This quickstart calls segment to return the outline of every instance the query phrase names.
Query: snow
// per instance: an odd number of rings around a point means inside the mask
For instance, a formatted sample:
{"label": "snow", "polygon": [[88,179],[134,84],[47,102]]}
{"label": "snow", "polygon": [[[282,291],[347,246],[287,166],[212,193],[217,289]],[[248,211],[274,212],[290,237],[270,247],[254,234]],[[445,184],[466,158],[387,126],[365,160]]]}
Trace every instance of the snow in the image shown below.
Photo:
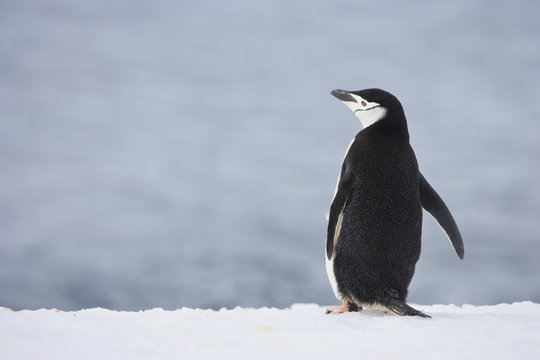
{"label": "snow", "polygon": [[240,308],[219,311],[183,308],[175,311],[166,311],[160,308],[136,312],[114,311],[99,308],[70,312],[56,310],[12,311],[7,308],[0,308],[0,359],[187,359],[243,358],[262,359],[290,358],[313,359],[343,359],[351,357],[373,359],[540,359],[540,304],[527,302],[489,306],[455,305],[414,306],[434,317],[429,319],[368,312],[324,315],[324,307],[313,304],[296,304],[287,309],[265,308],[256,309]]}

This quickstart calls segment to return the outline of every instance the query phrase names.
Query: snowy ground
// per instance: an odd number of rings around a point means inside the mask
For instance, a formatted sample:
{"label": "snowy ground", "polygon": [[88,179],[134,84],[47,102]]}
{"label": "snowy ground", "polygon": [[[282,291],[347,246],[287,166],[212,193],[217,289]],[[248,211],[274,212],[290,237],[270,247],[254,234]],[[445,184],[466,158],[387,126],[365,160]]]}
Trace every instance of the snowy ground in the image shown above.
{"label": "snowy ground", "polygon": [[0,359],[147,359],[164,358],[169,359],[234,358],[273,359],[277,358],[334,359],[360,358],[375,359],[540,359],[540,304],[523,302],[490,306],[462,306],[447,305],[417,306],[423,311],[433,316],[433,319],[405,318],[377,313],[349,313],[338,315],[325,315],[323,307],[311,304],[298,304],[283,310],[273,308],[251,309],[240,308],[216,311],[184,308],[176,311],[166,311],[159,309],[137,312],[118,312],[98,308],[73,312],[63,312],[58,310],[14,311],[0,307]]}

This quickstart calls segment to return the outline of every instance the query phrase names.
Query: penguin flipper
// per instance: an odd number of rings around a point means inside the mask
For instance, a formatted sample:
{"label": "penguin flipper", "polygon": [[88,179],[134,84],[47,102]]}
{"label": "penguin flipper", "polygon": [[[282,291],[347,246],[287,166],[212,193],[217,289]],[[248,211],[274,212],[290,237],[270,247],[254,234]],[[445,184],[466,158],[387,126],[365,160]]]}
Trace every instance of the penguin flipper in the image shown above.
{"label": "penguin flipper", "polygon": [[347,167],[345,162],[344,162],[338,183],[337,190],[330,208],[327,237],[326,250],[327,258],[330,260],[335,247],[341,226],[341,220],[342,212],[352,190],[354,181],[354,176],[351,169]]}
{"label": "penguin flipper", "polygon": [[427,315],[420,311],[415,309],[404,302],[397,299],[392,299],[388,305],[386,305],[387,309],[396,314],[402,316],[418,316],[426,318],[431,318],[431,316]]}
{"label": "penguin flipper", "polygon": [[460,259],[463,259],[464,255],[464,244],[459,230],[452,215],[442,199],[430,185],[420,172],[419,182],[420,198],[422,207],[430,213],[436,220],[446,233],[456,252]]}

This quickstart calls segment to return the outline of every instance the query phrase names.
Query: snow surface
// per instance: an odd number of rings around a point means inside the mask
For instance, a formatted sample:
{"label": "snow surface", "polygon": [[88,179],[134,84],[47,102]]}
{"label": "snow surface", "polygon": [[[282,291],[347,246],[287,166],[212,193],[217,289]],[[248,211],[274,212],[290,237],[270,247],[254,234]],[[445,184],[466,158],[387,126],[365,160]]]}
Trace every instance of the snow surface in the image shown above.
{"label": "snow surface", "polygon": [[325,315],[323,306],[311,304],[296,304],[287,309],[266,308],[256,309],[238,308],[218,311],[184,308],[174,311],[159,309],[136,312],[119,312],[99,308],[70,312],[56,310],[12,311],[7,308],[0,308],[0,359],[175,359],[234,358],[273,359],[277,358],[334,359],[360,358],[377,359],[540,359],[540,304],[528,302],[490,306],[452,305],[415,306],[434,317],[426,319],[368,312]]}

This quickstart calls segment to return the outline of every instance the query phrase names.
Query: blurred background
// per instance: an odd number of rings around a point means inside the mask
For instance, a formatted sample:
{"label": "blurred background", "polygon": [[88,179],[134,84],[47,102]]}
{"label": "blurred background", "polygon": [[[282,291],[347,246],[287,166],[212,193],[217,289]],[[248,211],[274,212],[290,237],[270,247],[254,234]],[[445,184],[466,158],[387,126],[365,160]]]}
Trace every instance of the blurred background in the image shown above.
{"label": "blurred background", "polygon": [[58,308],[68,310],[92,307],[131,310],[153,308],[263,306],[285,307],[298,302],[337,304],[325,274],[324,255],[328,211],[345,149],[361,125],[351,112],[328,93],[335,88],[354,90],[377,86],[392,92],[403,102],[421,171],[450,207],[465,240],[466,258],[461,262],[435,221],[424,212],[423,251],[410,290],[410,303],[490,304],[527,300],[540,302],[540,46],[540,3],[533,1],[374,2],[360,1],[85,1],[81,0],[31,1],[4,0],[0,4],[0,305],[16,309]]}

